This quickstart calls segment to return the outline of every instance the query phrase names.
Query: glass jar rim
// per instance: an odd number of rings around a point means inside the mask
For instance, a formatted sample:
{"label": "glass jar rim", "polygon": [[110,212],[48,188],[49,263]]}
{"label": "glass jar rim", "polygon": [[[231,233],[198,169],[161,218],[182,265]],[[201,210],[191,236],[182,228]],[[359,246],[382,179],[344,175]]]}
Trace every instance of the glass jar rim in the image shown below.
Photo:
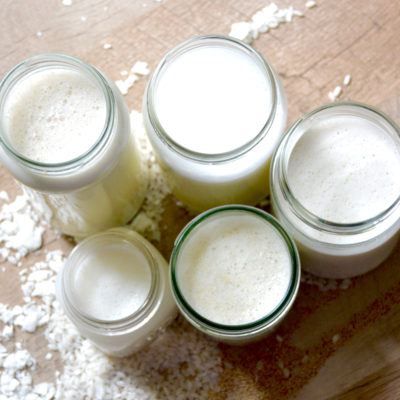
{"label": "glass jar rim", "polygon": [[[234,205],[225,205],[213,208],[204,212],[189,222],[182,230],[175,241],[170,263],[170,280],[172,291],[178,306],[186,317],[200,329],[209,333],[227,335],[232,337],[256,333],[265,329],[284,313],[291,305],[296,297],[299,286],[301,272],[299,255],[295,244],[280,224],[274,217],[262,210],[251,206],[232,204]],[[176,274],[177,263],[180,250],[185,240],[196,227],[205,220],[220,213],[231,212],[237,211],[243,213],[250,213],[261,218],[272,226],[283,240],[289,253],[291,260],[291,274],[289,283],[286,292],[281,301],[276,308],[264,316],[247,324],[230,325],[218,323],[210,320],[204,317],[193,309],[186,300],[179,288],[178,280]]]}
{"label": "glass jar rim", "polygon": [[[353,235],[365,232],[375,227],[376,225],[390,217],[400,205],[400,193],[393,203],[384,210],[373,216],[364,220],[348,223],[339,223],[321,218],[304,207],[292,192],[288,183],[287,170],[288,162],[286,162],[287,154],[290,151],[289,146],[291,140],[297,129],[301,128],[302,124],[323,112],[343,107],[367,113],[378,118],[390,127],[397,134],[397,138],[400,142],[400,127],[386,114],[374,107],[361,102],[351,101],[342,101],[323,105],[311,111],[300,118],[292,125],[288,129],[281,139],[273,156],[271,163],[270,179],[271,185],[271,196],[275,194],[273,188],[274,184],[279,185],[284,196],[290,205],[292,212],[304,223],[312,228],[321,230],[328,233],[348,235]],[[275,207],[281,207],[276,202]],[[276,174],[279,179],[274,179]]]}
{"label": "glass jar rim", "polygon": [[[116,333],[130,329],[141,323],[152,311],[157,301],[157,296],[160,286],[160,275],[157,262],[147,247],[139,238],[139,234],[127,228],[119,227],[92,235],[81,242],[73,249],[65,263],[61,272],[61,285],[62,295],[66,309],[77,319],[82,323],[89,327],[97,329],[105,329],[109,332]],[[93,251],[94,248],[103,244],[98,240],[114,240],[113,244],[118,243],[137,248],[145,258],[150,269],[151,279],[150,287],[146,298],[141,306],[132,313],[125,317],[113,320],[105,320],[94,317],[83,311],[76,303],[70,289],[71,283],[71,274],[76,263],[83,254],[88,251]]]}
{"label": "glass jar rim", "polygon": [[106,80],[97,69],[84,61],[76,57],[64,54],[54,53],[48,53],[31,57],[21,62],[8,72],[0,83],[0,110],[2,110],[7,97],[10,91],[20,78],[30,74],[35,68],[44,69],[55,67],[58,68],[66,68],[84,71],[93,81],[97,83],[103,94],[106,104],[106,114],[105,121],[102,131],[97,139],[90,148],[80,155],[69,160],[57,163],[47,163],[34,160],[21,154],[4,136],[1,132],[4,129],[0,128],[0,145],[6,150],[8,154],[17,159],[22,163],[39,172],[44,172],[47,174],[58,173],[79,167],[93,159],[104,147],[112,132],[112,123],[115,114],[114,105],[114,96],[110,87]]}
{"label": "glass jar rim", "polygon": [[[271,67],[267,60],[258,52],[253,48],[244,42],[235,38],[226,35],[210,34],[194,37],[181,43],[170,50],[162,59],[155,70],[148,84],[145,96],[147,105],[146,110],[150,124],[161,141],[174,151],[184,157],[198,162],[207,163],[219,163],[229,161],[246,153],[258,144],[267,134],[275,116],[277,107],[277,88]],[[162,70],[171,62],[185,52],[197,47],[205,46],[208,42],[216,45],[219,43],[226,44],[238,49],[253,58],[266,74],[270,86],[271,108],[270,112],[263,127],[251,140],[235,149],[226,152],[211,154],[193,151],[181,145],[172,139],[163,128],[156,113],[153,99],[156,86]]]}

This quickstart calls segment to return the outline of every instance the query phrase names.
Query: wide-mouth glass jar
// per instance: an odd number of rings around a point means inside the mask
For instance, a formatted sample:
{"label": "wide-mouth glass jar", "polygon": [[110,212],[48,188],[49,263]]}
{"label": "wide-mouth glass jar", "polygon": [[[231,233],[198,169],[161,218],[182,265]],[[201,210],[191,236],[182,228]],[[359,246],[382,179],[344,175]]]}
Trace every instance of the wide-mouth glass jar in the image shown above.
{"label": "wide-mouth glass jar", "polygon": [[[0,160],[32,199],[33,206],[57,229],[66,234],[83,237],[108,228],[125,223],[133,217],[143,201],[147,185],[147,174],[134,135],[130,130],[129,113],[122,96],[112,81],[92,66],[74,57],[58,54],[46,54],[33,57],[22,62],[10,71],[0,84]],[[78,131],[73,135],[75,127]]]}
{"label": "wide-mouth glass jar", "polygon": [[174,47],[161,61],[149,81],[143,101],[143,113],[146,130],[165,174],[169,185],[176,197],[192,210],[196,212],[224,204],[240,203],[254,205],[268,194],[269,166],[272,154],[285,128],[287,111],[285,95],[277,74],[262,55],[243,42],[227,36],[217,35],[207,35],[193,38]]}
{"label": "wide-mouth glass jar", "polygon": [[300,277],[300,265],[298,253],[294,243],[275,218],[263,211],[254,207],[238,205],[227,205],[208,210],[191,221],[182,231],[176,240],[170,263],[170,278],[173,294],[180,311],[191,324],[206,334],[220,341],[232,344],[245,344],[262,338],[271,333],[285,317],[294,302],[299,287]]}
{"label": "wide-mouth glass jar", "polygon": [[287,231],[296,241],[304,269],[322,277],[335,278],[346,278],[362,274],[376,267],[390,254],[398,241],[400,224],[400,129],[390,118],[371,106],[353,102],[343,102],[323,106],[302,117],[288,130],[278,147],[271,165],[271,196],[274,213]]}
{"label": "wide-mouth glass jar", "polygon": [[176,316],[176,307],[169,284],[167,263],[160,253],[146,239],[128,228],[119,227],[86,238],[73,249],[57,279],[57,296],[66,314],[83,336],[89,339],[105,353],[115,356],[126,356],[138,350],[155,339]]}

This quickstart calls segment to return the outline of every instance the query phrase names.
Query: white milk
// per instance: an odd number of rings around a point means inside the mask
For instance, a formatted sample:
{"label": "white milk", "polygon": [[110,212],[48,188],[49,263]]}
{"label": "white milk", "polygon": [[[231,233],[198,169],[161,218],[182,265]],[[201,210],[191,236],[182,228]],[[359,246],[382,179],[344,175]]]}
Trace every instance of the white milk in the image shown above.
{"label": "white milk", "polygon": [[151,282],[151,272],[147,260],[137,248],[124,246],[123,244],[115,244],[88,254],[80,263],[73,278],[74,292],[76,296],[76,301],[81,311],[94,318],[104,320],[116,320],[127,317],[138,310],[144,303],[149,293]]}
{"label": "white milk", "polygon": [[79,60],[63,55],[36,56],[17,66],[3,81],[0,94],[1,116],[1,133],[0,159],[13,176],[24,185],[25,190],[32,199],[35,207],[57,229],[72,236],[83,237],[108,228],[125,223],[132,218],[142,203],[147,186],[147,177],[134,135],[130,130],[128,109],[121,95],[112,82],[96,70]]}
{"label": "white milk", "polygon": [[271,91],[270,82],[266,79],[265,72],[250,58],[233,48],[219,46],[217,47],[200,47],[184,53],[174,60],[163,72],[160,76],[155,95],[155,111],[158,115],[159,121],[172,140],[189,150],[207,154],[214,154],[223,153],[234,150],[254,139],[262,129],[271,110]]}
{"label": "white milk", "polygon": [[[303,268],[317,275],[330,278],[347,278],[367,272],[377,266],[390,254],[398,240],[400,224],[400,143],[399,128],[383,115],[366,105],[355,103],[337,103],[317,109],[297,122],[280,144],[273,161],[271,188],[273,209],[284,227],[296,241],[300,252]],[[288,186],[284,186],[285,178]]]}
{"label": "white milk", "polygon": [[288,167],[288,182],[293,194],[305,208],[320,218],[337,223],[352,223],[366,220],[379,214],[388,208],[398,198],[400,191],[400,150],[381,127],[369,121],[349,116],[338,116],[316,122],[300,139],[296,144],[291,154]]}
{"label": "white milk", "polygon": [[90,149],[99,138],[105,124],[106,114],[106,101],[101,89],[79,72],[67,69],[46,69],[36,73],[21,81],[10,94],[10,100],[6,103],[4,121],[4,127],[11,143],[16,150],[23,155],[35,161],[46,163],[58,163],[71,160],[81,155]]}
{"label": "white milk", "polygon": [[87,337],[105,353],[116,356],[127,356],[146,345],[163,332],[166,326],[176,315],[176,307],[168,281],[168,264],[155,247],[137,233],[124,227],[112,229],[87,238],[76,246],[57,278],[57,296],[67,315],[83,335]]}
{"label": "white milk", "polygon": [[160,161],[164,168],[168,182],[174,194],[186,205],[194,211],[201,211],[218,205],[234,203],[255,204],[267,195],[269,161],[284,128],[286,120],[286,105],[283,90],[276,74],[260,55],[242,44],[225,37],[205,37],[193,38],[172,50],[160,64],[148,86],[143,109],[146,129]]}
{"label": "white milk", "polygon": [[240,213],[226,213],[220,218],[212,219],[197,227],[190,233],[181,249],[177,267],[177,282],[183,296],[189,305],[203,317],[215,323],[227,325],[239,325],[251,323],[267,316],[281,304],[287,294],[292,275],[292,261],[286,244],[274,227],[256,215]]}

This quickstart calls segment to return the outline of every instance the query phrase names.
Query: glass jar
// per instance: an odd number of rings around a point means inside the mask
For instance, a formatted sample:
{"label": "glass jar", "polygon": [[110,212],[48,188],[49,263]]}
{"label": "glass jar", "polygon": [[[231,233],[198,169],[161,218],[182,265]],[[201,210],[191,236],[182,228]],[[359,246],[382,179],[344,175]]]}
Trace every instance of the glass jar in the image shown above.
{"label": "glass jar", "polygon": [[[237,203],[254,205],[268,194],[269,167],[272,154],[285,128],[287,109],[284,91],[276,73],[268,62],[255,50],[243,42],[227,36],[210,35],[192,38],[170,50],[157,67],[147,87],[143,105],[143,113],[146,130],[166,177],[167,182],[175,196],[193,211],[198,212],[220,205]],[[247,80],[254,76],[260,80],[255,83]],[[177,76],[166,79],[170,70]],[[252,125],[256,118],[260,126]],[[224,80],[220,88],[218,80]],[[177,88],[177,82],[184,82],[179,84],[179,94]],[[251,110],[259,108],[254,115]],[[265,100],[265,106],[258,103]],[[257,91],[261,85],[263,91]],[[176,68],[182,68],[177,73]]]}
{"label": "glass jar", "polygon": [[[301,256],[302,266],[305,270],[322,277],[342,279],[366,273],[381,263],[391,252],[398,242],[400,223],[400,129],[389,117],[372,107],[361,103],[348,102],[330,104],[319,108],[302,117],[288,130],[278,147],[271,165],[271,199],[274,212],[283,226],[296,242]],[[313,203],[306,203],[308,195],[301,199],[304,191],[319,196]],[[300,183],[302,176],[317,182],[313,187]],[[302,164],[296,168],[296,180],[292,169],[299,160]],[[324,146],[320,147],[316,138],[320,136]],[[313,171],[307,169],[311,165],[318,165]],[[303,186],[302,193],[298,187]]]}
{"label": "glass jar", "polygon": [[[73,57],[57,54],[35,56],[21,63],[8,73],[0,85],[0,160],[32,199],[32,204],[50,223],[55,228],[71,236],[83,237],[108,228],[125,223],[131,219],[139,208],[144,198],[147,187],[147,173],[138,148],[134,135],[130,130],[129,113],[122,96],[112,81],[93,67],[82,61]],[[15,99],[13,94],[20,84],[28,85],[30,79],[50,71],[64,71],[76,73],[92,85],[104,96],[105,110],[105,123],[96,136],[96,140],[88,150],[71,159],[60,162],[40,162],[20,153],[10,139],[6,124],[6,117]],[[66,117],[73,119],[73,114]]]}
{"label": "glass jar", "polygon": [[300,279],[300,264],[296,246],[275,218],[261,210],[250,206],[234,205],[227,205],[208,210],[191,221],[182,231],[176,240],[170,262],[170,278],[173,294],[180,310],[186,319],[199,330],[216,339],[227,343],[241,345],[263,338],[274,330],[287,314],[293,303],[298,291]]}
{"label": "glass jar", "polygon": [[175,317],[177,312],[169,284],[168,275],[168,264],[155,247],[137,233],[127,228],[116,228],[88,237],[74,248],[57,278],[57,297],[70,320],[74,323],[81,334],[89,339],[100,349],[107,354],[120,357],[131,354],[156,338]]}

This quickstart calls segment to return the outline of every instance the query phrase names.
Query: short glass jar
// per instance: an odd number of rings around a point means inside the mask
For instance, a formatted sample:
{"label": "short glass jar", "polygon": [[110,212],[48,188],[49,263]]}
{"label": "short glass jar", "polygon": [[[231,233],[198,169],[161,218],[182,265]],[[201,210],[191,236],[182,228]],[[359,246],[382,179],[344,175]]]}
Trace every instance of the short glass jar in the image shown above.
{"label": "short glass jar", "polygon": [[255,205],[269,193],[269,167],[272,154],[285,129],[287,110],[285,94],[277,74],[261,54],[243,42],[227,36],[208,35],[193,38],[171,49],[157,67],[147,87],[143,104],[143,116],[147,133],[166,176],[167,182],[175,196],[195,213],[220,205],[237,203]]}
{"label": "short glass jar", "polygon": [[[147,187],[147,173],[134,136],[130,129],[129,112],[122,96],[112,81],[92,66],[76,58],[59,54],[38,55],[22,62],[9,72],[0,85],[0,160],[32,199],[32,204],[50,223],[55,228],[71,236],[83,237],[114,226],[124,224],[132,218],[139,208],[144,198]],[[89,124],[82,136],[94,129],[94,141],[88,149],[74,157],[60,162],[42,162],[20,153],[14,144],[7,126],[7,117],[21,95],[18,91],[20,87],[28,87],[35,77],[51,73],[60,73],[60,71],[76,75],[93,87],[104,97],[105,110],[104,115],[104,126],[96,124],[96,128]],[[50,99],[45,100],[56,110],[49,110],[48,124],[74,123],[76,115],[59,116],[57,107],[69,106],[66,97],[53,106]],[[39,136],[51,135],[52,132],[39,130]],[[81,145],[78,141],[69,146],[73,149]],[[39,104],[34,104],[38,108],[44,108]],[[75,108],[79,110],[79,104],[74,104]],[[90,109],[90,95],[87,99]],[[77,103],[83,99],[78,97]],[[65,135],[71,134],[66,130]]]}
{"label": "short glass jar", "polygon": [[127,228],[116,228],[88,237],[74,248],[57,278],[57,297],[69,319],[73,322],[81,334],[89,339],[100,349],[107,354],[120,357],[130,355],[155,339],[175,317],[177,311],[168,280],[168,264],[155,247],[137,233]]}
{"label": "short glass jar", "polygon": [[278,147],[271,165],[271,196],[273,211],[283,226],[296,242],[301,258],[303,269],[319,276],[340,279],[356,276],[367,272],[379,265],[393,250],[398,240],[400,225],[400,129],[389,117],[372,107],[361,103],[343,102],[323,106],[302,117],[288,130]]}
{"label": "short glass jar", "polygon": [[191,221],[182,231],[176,240],[170,263],[170,278],[173,294],[180,310],[186,319],[196,328],[215,339],[231,344],[241,345],[263,338],[272,332],[288,313],[297,295],[300,279],[300,265],[298,253],[294,243],[275,218],[261,210],[250,206],[234,205],[227,205],[208,210]]}

